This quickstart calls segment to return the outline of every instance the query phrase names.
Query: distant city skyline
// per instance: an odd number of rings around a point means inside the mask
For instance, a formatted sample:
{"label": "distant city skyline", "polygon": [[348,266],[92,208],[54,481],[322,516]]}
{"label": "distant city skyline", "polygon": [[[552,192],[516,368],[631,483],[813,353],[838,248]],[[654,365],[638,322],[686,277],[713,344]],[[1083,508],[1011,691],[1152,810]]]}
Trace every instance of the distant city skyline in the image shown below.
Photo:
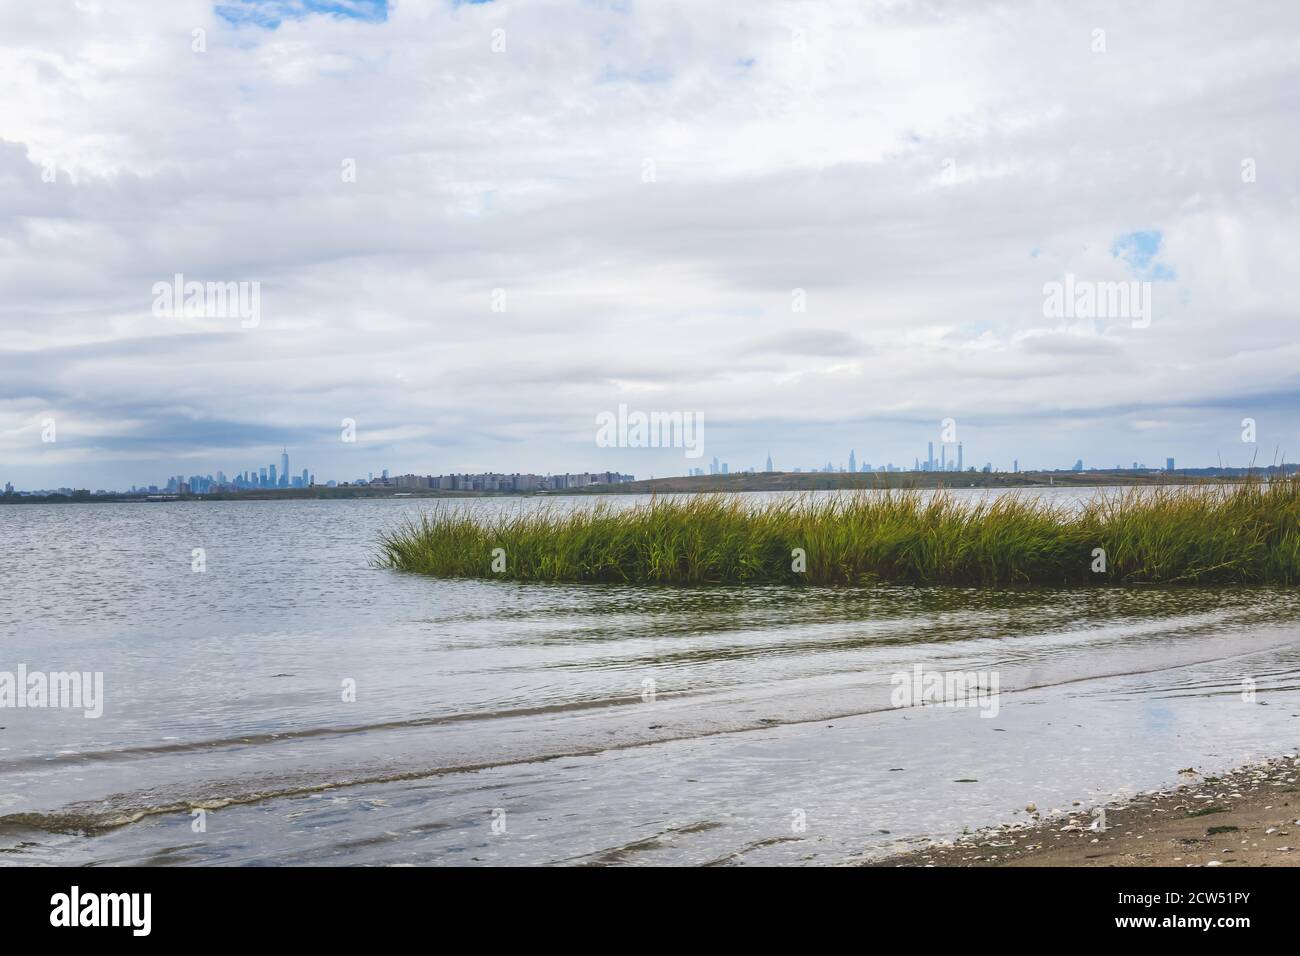
{"label": "distant city skyline", "polygon": [[[1008,463],[986,460],[978,463],[966,462],[965,441],[947,442],[926,441],[926,457],[913,456],[912,462],[887,460],[875,462],[857,456],[857,446],[848,448],[848,457],[837,462],[833,457],[819,464],[783,462],[769,450],[765,452],[762,464],[737,464],[719,455],[712,455],[704,466],[685,465],[677,470],[640,471],[639,478],[766,472],[800,473],[940,472],[985,471],[1014,474],[1023,471],[1178,471],[1176,456],[1150,456],[1159,464],[1149,465],[1145,459],[1109,464],[1104,460],[1089,462],[1080,457],[1068,462],[1028,466],[1015,456]],[[187,492],[201,494],[216,490],[247,490],[371,484],[387,484],[391,478],[439,475],[426,469],[368,469],[355,476],[316,479],[316,474],[305,468],[297,475],[288,476],[289,460],[288,447],[282,445],[278,469],[275,463],[260,465],[228,475],[224,470],[169,475],[160,482],[135,483],[120,487],[84,482],[65,482],[44,487],[24,487],[6,479],[5,490],[29,493],[65,493],[72,488],[111,493],[178,493],[183,485]],[[541,478],[577,474],[569,471],[464,468],[444,471],[443,475],[515,476],[526,475]],[[1218,462],[1183,465],[1184,470],[1249,467],[1252,462]],[[600,473],[619,476],[616,480],[633,480],[633,473],[601,468]],[[1286,464],[1281,460],[1252,463],[1257,467]]]}
{"label": "distant city skyline", "polygon": [[[780,471],[848,468],[851,453],[856,463],[892,465],[904,470],[951,470],[959,457],[961,469],[990,463],[999,470],[1047,470],[1069,470],[1079,458],[1089,467],[1163,467],[1169,457],[1193,467],[1263,467],[1296,457],[1284,443],[1279,422],[1266,419],[1255,425],[1249,416],[1221,415],[1217,424],[1225,441],[1209,453],[1187,452],[1187,442],[1154,440],[1131,441],[1122,447],[1105,445],[1096,433],[1075,429],[1056,430],[1038,447],[1017,441],[1005,424],[986,426],[959,421],[961,441],[941,442],[933,425],[928,439],[911,425],[888,424],[851,430],[828,426],[801,428],[798,441],[779,441],[772,435],[750,439],[745,428],[711,421],[700,460],[685,457],[680,449],[596,447],[592,439],[594,429],[557,438],[535,455],[514,443],[489,455],[457,454],[454,434],[440,450],[426,457],[399,440],[377,441],[360,426],[354,443],[308,435],[306,444],[278,442],[252,449],[189,454],[146,461],[86,462],[77,434],[61,427],[52,443],[35,442],[49,463],[34,467],[3,461],[0,481],[11,481],[18,487],[99,487],[123,490],[180,475],[217,477],[213,460],[266,461],[256,466],[259,484],[263,468],[279,487],[289,465],[288,444],[302,449],[298,454],[320,464],[310,472],[348,481],[373,470],[371,463],[386,460],[394,473],[427,470],[433,460],[445,471],[493,472],[513,469],[523,463],[538,473],[566,471],[579,461],[603,470],[662,476],[708,473],[714,459],[734,470],[765,470],[769,455]],[[301,470],[289,482],[302,478]]]}

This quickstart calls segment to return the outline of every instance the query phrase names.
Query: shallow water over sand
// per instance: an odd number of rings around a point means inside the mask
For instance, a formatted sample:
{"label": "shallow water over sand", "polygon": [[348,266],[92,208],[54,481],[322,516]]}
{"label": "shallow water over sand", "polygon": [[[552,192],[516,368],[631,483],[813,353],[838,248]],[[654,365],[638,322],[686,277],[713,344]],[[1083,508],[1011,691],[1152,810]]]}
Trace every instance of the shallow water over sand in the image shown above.
{"label": "shallow water over sand", "polygon": [[[0,708],[0,863],[623,863],[843,862],[1016,816],[1028,801],[1045,809],[1174,782],[1178,768],[1219,769],[1300,746],[1300,595],[1288,590],[1053,590],[708,588],[691,590],[431,580],[370,567],[377,532],[428,504],[410,500],[25,506],[0,507],[0,671],[103,671],[105,704],[99,720],[71,710]],[[891,676],[921,666],[925,671],[997,673],[997,716],[982,717],[978,708],[893,708]],[[543,501],[474,499],[468,508],[541,507]],[[590,507],[595,498],[553,498],[550,507]],[[192,548],[205,549],[206,571],[191,571]],[[208,807],[204,832],[195,832],[193,807]],[[1067,505],[1086,491],[1047,493]]]}

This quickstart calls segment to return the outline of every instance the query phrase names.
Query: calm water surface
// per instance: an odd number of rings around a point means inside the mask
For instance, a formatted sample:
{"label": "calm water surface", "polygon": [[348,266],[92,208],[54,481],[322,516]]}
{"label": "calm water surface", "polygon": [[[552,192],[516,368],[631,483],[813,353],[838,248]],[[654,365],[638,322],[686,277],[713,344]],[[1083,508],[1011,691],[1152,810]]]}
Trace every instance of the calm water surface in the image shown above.
{"label": "calm water surface", "polygon": [[[401,500],[0,506],[0,671],[102,671],[104,715],[88,720],[77,710],[0,708],[0,864],[160,864],[843,863],[1015,817],[1026,802],[1060,808],[1168,784],[1189,764],[1210,772],[1300,746],[1300,597],[1290,590],[983,590],[942,588],[797,589],[778,587],[684,589],[440,581],[371,567],[377,533],[430,504]],[[935,671],[996,671],[1001,687],[996,718],[966,708],[892,708],[890,676],[918,665]],[[469,508],[591,507],[594,497],[471,500]],[[1040,491],[1069,508],[1079,490]],[[206,571],[192,571],[192,549],[205,549]],[[1242,699],[1243,680],[1254,681],[1255,700]]]}

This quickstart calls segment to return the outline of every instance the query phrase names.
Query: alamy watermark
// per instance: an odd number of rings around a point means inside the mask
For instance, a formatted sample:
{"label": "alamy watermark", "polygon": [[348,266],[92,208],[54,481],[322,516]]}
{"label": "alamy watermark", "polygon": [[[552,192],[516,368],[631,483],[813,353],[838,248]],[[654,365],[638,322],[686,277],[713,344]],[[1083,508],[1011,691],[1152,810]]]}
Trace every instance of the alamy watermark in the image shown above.
{"label": "alamy watermark", "polygon": [[619,404],[617,413],[604,411],[596,415],[596,446],[603,448],[683,448],[686,458],[699,458],[703,454],[704,424],[703,414],[698,412],[629,411],[627,404]]}
{"label": "alamy watermark", "polygon": [[131,892],[114,893],[106,892],[82,892],[78,885],[72,885],[68,893],[57,893],[50,897],[51,910],[49,921],[52,927],[123,927],[131,929],[134,937],[150,936],[152,899],[151,893]]}
{"label": "alamy watermark", "polygon": [[0,708],[52,708],[82,710],[84,718],[95,719],[102,716],[104,699],[103,690],[104,676],[102,672],[55,672],[29,671],[23,663],[16,671],[0,671]]}
{"label": "alamy watermark", "polygon": [[995,671],[963,672],[959,671],[927,671],[919,664],[915,664],[911,672],[902,671],[892,674],[890,682],[894,687],[891,693],[891,705],[898,708],[921,706],[978,707],[982,718],[995,718],[999,711],[999,673]]}
{"label": "alamy watermark", "polygon": [[1067,273],[1063,281],[1052,280],[1043,285],[1043,313],[1045,317],[1058,319],[1071,318],[1130,319],[1134,328],[1146,328],[1150,326],[1152,314],[1151,309],[1152,283],[1144,281],[1115,281],[1103,282],[1077,279],[1073,274]]}
{"label": "alamy watermark", "polygon": [[260,281],[212,282],[187,281],[182,273],[176,273],[171,282],[159,281],[152,286],[153,301],[152,310],[154,316],[162,318],[239,318],[243,328],[256,328],[260,323]]}

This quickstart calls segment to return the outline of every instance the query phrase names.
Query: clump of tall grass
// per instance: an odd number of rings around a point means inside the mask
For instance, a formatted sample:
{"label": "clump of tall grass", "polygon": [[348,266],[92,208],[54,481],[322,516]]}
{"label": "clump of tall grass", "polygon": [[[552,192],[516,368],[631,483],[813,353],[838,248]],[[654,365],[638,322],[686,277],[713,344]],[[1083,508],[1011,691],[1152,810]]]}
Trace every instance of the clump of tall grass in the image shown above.
{"label": "clump of tall grass", "polygon": [[1292,584],[1300,580],[1300,479],[1204,488],[1161,488],[1102,493],[1075,510],[1014,493],[964,504],[945,492],[927,497],[916,491],[861,493],[822,498],[800,497],[760,503],[725,495],[678,497],[627,508],[520,510],[478,518],[466,509],[441,506],[382,534],[377,562],[382,566],[442,577],[477,577],[535,581],[622,582],[675,585],[719,583],[777,583],[831,585],[883,582],[966,585],[1227,584]]}

